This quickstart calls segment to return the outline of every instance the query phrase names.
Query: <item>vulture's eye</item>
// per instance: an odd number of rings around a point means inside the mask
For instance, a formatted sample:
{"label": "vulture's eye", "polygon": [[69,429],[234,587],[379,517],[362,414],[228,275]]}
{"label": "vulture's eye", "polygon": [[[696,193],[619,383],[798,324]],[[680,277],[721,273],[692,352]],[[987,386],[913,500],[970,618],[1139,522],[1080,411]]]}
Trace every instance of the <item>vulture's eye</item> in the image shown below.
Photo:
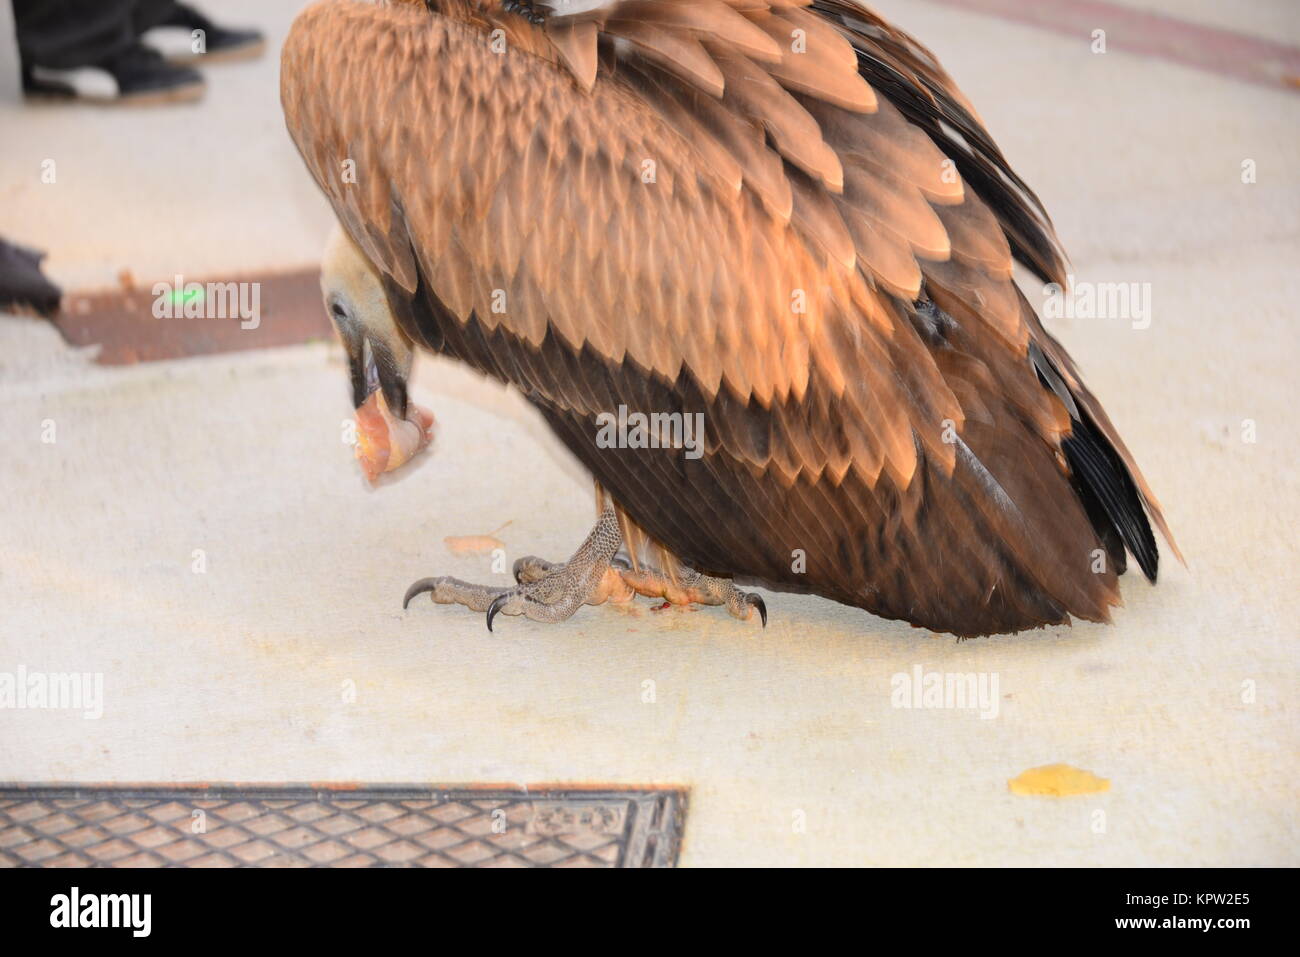
{"label": "vulture's eye", "polygon": [[351,320],[347,310],[341,302],[337,300],[332,300],[330,304],[330,310],[332,317],[336,323],[345,323]]}

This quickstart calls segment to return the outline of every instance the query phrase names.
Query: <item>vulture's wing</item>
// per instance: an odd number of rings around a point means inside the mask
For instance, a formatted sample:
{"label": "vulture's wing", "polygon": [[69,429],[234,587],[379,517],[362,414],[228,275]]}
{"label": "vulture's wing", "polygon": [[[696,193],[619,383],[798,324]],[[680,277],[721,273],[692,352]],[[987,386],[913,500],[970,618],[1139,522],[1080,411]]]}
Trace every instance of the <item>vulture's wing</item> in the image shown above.
{"label": "vulture's wing", "polygon": [[[695,567],[802,588],[924,626],[971,635],[1109,614],[1127,546],[1152,578],[1158,554],[1145,516],[1159,510],[1103,413],[1011,279],[1015,257],[1046,279],[1062,279],[1062,259],[1049,224],[954,85],[926,50],[851,0],[679,0],[569,1],[541,27],[472,0],[381,7],[334,1],[304,11],[283,48],[282,97],[290,132],[345,228],[387,279],[391,299],[413,338],[518,386],[641,529]],[[596,415],[628,411],[703,413],[705,451],[598,448]]]}

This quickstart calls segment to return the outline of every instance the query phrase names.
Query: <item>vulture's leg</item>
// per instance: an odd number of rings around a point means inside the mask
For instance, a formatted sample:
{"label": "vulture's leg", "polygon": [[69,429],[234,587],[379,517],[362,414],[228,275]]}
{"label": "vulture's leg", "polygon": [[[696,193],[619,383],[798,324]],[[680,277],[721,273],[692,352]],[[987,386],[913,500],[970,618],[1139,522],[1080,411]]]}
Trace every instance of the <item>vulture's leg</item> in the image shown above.
{"label": "vulture's leg", "polygon": [[[624,580],[620,572],[622,568],[627,567],[626,562],[620,558],[613,558],[596,590],[586,599],[586,604],[598,605],[608,601],[619,603],[631,600],[635,595],[634,590]],[[528,556],[516,560],[512,569],[515,580],[520,585],[531,584],[558,573],[565,568],[566,563],[554,563],[536,556]]]}
{"label": "vulture's leg", "polygon": [[474,585],[449,577],[425,578],[413,584],[405,595],[404,608],[415,596],[428,591],[436,604],[462,604],[474,611],[486,611],[489,631],[496,614],[523,615],[535,621],[551,623],[566,620],[584,603],[598,604],[609,598],[624,601],[632,595],[610,563],[623,541],[612,505],[603,510],[595,526],[567,563],[554,565],[535,559],[520,560],[529,570],[530,580],[511,588]]}
{"label": "vulture's leg", "polygon": [[[636,568],[620,554],[613,559],[598,599],[589,599],[588,604],[599,604],[605,600],[626,601],[635,593],[649,598],[662,599],[673,605],[702,604],[712,606],[724,605],[733,616],[742,620],[749,620],[756,610],[765,628],[767,621],[767,609],[761,596],[739,590],[731,579],[711,577],[681,565],[676,576],[670,576],[642,561]],[[516,580],[521,583],[536,581],[564,566],[533,556],[517,560],[513,569]]]}
{"label": "vulture's leg", "polygon": [[736,587],[732,579],[711,577],[681,565],[676,576],[671,576],[643,563],[638,569],[624,568],[620,570],[623,579],[632,590],[646,597],[661,598],[673,605],[696,603],[713,606],[723,605],[735,618],[749,620],[756,610],[764,627],[767,623],[767,611],[764,600],[758,594],[745,592]]}

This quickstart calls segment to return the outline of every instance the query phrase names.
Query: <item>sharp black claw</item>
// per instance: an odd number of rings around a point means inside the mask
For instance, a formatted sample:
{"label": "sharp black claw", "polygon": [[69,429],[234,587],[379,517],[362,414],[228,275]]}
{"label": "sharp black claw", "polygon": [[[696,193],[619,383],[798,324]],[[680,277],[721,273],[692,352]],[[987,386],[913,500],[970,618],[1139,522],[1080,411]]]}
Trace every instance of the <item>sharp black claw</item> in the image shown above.
{"label": "sharp black claw", "polygon": [[493,620],[507,600],[507,594],[504,593],[494,598],[487,610],[486,615],[487,627],[490,633],[493,631]]}
{"label": "sharp black claw", "polygon": [[408,588],[403,601],[403,609],[405,610],[413,598],[425,592],[433,591],[436,586],[436,579],[432,578],[424,578],[415,582]]}
{"label": "sharp black claw", "polygon": [[763,628],[766,628],[768,619],[766,606],[763,598],[755,594],[749,595],[749,601],[759,612]]}

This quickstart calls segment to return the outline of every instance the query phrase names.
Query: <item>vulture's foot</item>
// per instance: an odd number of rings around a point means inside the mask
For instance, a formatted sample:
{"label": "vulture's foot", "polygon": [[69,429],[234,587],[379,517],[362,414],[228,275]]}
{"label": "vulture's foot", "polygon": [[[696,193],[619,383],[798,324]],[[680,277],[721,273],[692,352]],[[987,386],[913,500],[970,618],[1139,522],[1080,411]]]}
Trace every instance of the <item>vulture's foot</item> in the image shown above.
{"label": "vulture's foot", "polygon": [[731,579],[711,577],[683,566],[674,578],[648,565],[642,564],[639,568],[623,567],[619,569],[624,582],[636,593],[651,598],[661,598],[673,605],[685,605],[693,603],[712,606],[724,605],[732,616],[747,621],[757,612],[764,627],[767,623],[767,610],[764,600],[758,594],[745,592],[738,588]]}
{"label": "vulture's foot", "polygon": [[[610,561],[610,566],[595,596],[588,599],[587,604],[600,604],[607,600],[619,602],[629,600],[635,594],[655,599],[662,599],[672,605],[698,604],[712,606],[725,606],[734,617],[748,622],[756,611],[764,627],[767,623],[767,610],[762,596],[740,590],[731,579],[707,576],[681,565],[675,578],[643,562],[636,568],[620,554]],[[532,556],[517,560],[513,569],[515,580],[522,584],[540,580],[565,566]]]}
{"label": "vulture's foot", "polygon": [[497,614],[523,615],[534,621],[552,623],[567,620],[582,604],[599,604],[607,600],[630,600],[632,593],[610,561],[623,543],[613,507],[608,507],[602,513],[595,526],[568,562],[556,565],[534,557],[522,559],[514,566],[519,584],[511,589],[470,584],[451,577],[424,578],[414,583],[405,594],[404,607],[419,594],[429,591],[435,604],[463,604],[472,610],[486,612],[489,632]]}
{"label": "vulture's foot", "polygon": [[635,568],[618,553],[623,544],[615,510],[608,506],[601,514],[594,528],[567,563],[553,563],[531,555],[517,560],[513,569],[517,585],[511,588],[471,584],[448,576],[421,579],[410,586],[403,601],[404,609],[415,596],[429,591],[434,604],[460,604],[474,611],[486,612],[489,631],[497,614],[522,615],[534,621],[552,623],[566,620],[583,604],[599,605],[607,601],[627,602],[637,594],[679,605],[698,604],[725,607],[735,618],[748,621],[757,613],[764,627],[768,624],[765,602],[759,595],[742,591],[730,579],[710,577],[683,566],[674,577],[643,563]]}
{"label": "vulture's foot", "polygon": [[503,0],[502,7],[508,13],[513,13],[523,17],[535,25],[543,25],[546,20],[545,14],[533,0]]}

